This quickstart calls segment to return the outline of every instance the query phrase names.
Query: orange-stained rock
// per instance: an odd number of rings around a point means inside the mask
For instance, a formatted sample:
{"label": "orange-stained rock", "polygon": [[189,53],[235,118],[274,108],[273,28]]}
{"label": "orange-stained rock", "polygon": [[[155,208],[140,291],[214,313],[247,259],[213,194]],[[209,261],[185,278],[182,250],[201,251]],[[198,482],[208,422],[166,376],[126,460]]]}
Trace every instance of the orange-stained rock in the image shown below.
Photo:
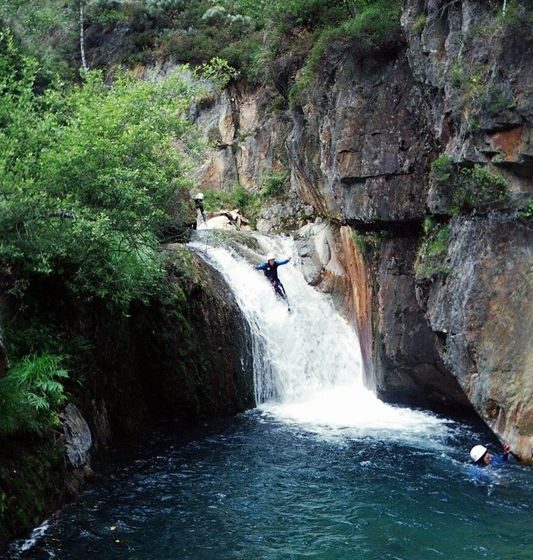
{"label": "orange-stained rock", "polygon": [[524,127],[520,126],[509,130],[495,132],[489,136],[492,148],[500,152],[506,161],[515,160],[519,159],[521,150],[524,146],[523,137]]}

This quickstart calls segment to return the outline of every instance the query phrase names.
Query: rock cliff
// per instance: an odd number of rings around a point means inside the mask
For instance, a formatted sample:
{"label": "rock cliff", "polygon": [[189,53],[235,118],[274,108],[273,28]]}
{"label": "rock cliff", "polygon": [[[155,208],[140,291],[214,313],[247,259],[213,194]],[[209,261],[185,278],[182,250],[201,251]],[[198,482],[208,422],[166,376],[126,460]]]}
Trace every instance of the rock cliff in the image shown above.
{"label": "rock cliff", "polygon": [[533,90],[531,59],[533,40],[531,11],[525,2],[512,3],[505,14],[498,3],[465,0],[445,3],[429,0],[407,0],[402,15],[403,40],[381,52],[363,55],[356,44],[345,43],[328,48],[313,82],[285,112],[273,109],[301,75],[297,65],[285,68],[282,61],[274,62],[277,92],[267,86],[235,96],[233,88],[198,121],[212,123],[212,134],[222,140],[198,179],[203,186],[229,189],[236,180],[252,191],[260,188],[268,169],[283,165],[290,171],[290,189],[282,199],[266,205],[258,225],[265,231],[310,224],[297,234],[299,250],[310,283],[338,295],[337,300],[358,327],[366,352],[367,380],[385,400],[463,411],[473,408],[501,438],[507,438],[523,460],[532,461],[533,405],[530,323],[529,294],[531,251],[532,138]]}

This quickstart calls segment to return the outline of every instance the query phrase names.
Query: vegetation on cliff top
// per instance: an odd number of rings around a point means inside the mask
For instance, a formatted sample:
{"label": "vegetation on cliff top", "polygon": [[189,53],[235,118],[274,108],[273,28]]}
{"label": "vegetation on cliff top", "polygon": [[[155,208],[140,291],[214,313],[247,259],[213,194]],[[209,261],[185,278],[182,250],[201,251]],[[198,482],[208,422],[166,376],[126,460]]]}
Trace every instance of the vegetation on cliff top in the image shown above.
{"label": "vegetation on cliff top", "polygon": [[17,32],[24,47],[38,55],[47,68],[73,75],[69,68],[80,66],[79,26],[85,29],[85,46],[91,66],[133,65],[171,59],[179,63],[201,64],[217,57],[225,59],[250,81],[262,80],[272,57],[287,52],[308,52],[313,44],[308,65],[312,67],[323,54],[328,44],[351,41],[363,50],[370,50],[396,40],[400,32],[399,18],[401,1],[371,0],[266,0],[259,2],[248,0],[152,0],[146,1],[84,0],[84,19],[80,21],[78,1],[45,0],[37,6],[28,0],[6,0],[0,12],[0,17],[9,23],[17,22]]}

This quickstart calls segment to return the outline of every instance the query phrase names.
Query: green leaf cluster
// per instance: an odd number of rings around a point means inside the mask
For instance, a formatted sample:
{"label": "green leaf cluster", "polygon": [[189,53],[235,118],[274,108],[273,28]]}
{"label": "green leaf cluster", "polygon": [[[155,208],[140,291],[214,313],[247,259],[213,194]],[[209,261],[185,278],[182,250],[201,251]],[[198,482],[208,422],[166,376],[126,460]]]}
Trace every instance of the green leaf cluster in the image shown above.
{"label": "green leaf cluster", "polygon": [[0,437],[16,434],[33,434],[42,435],[51,429],[59,425],[58,408],[65,400],[65,396],[62,381],[68,377],[67,371],[61,367],[61,358],[53,355],[44,354],[28,356],[14,365],[6,376],[0,380]]}
{"label": "green leaf cluster", "polygon": [[431,179],[436,186],[447,191],[451,213],[456,213],[476,211],[481,211],[508,200],[508,187],[506,179],[486,166],[478,164],[470,168],[458,169],[450,156],[442,155],[432,162],[430,174]]}
{"label": "green leaf cluster", "polygon": [[318,27],[314,34],[313,43],[299,77],[289,92],[290,105],[295,105],[302,102],[302,96],[316,77],[328,50],[333,47],[340,48],[351,46],[358,55],[362,57],[395,48],[400,41],[401,33],[400,19],[402,3],[398,1],[370,0],[355,0],[342,4],[348,12],[344,18],[340,18],[332,24],[325,27]]}
{"label": "green leaf cluster", "polygon": [[257,219],[259,213],[261,202],[261,196],[257,193],[250,192],[240,185],[236,185],[231,191],[226,191],[210,190],[205,192],[204,206],[207,211],[215,211],[223,209],[239,209],[243,215],[253,222]]}
{"label": "green leaf cluster", "polygon": [[261,191],[262,195],[266,198],[277,197],[283,194],[289,175],[287,171],[273,171],[266,175],[263,184]]}
{"label": "green leaf cluster", "polygon": [[415,264],[415,276],[417,280],[429,280],[438,274],[447,275],[452,271],[447,263],[449,236],[450,238],[450,227],[446,224],[437,224],[430,218],[426,218],[424,225],[424,236],[418,250],[417,257]]}
{"label": "green leaf cluster", "polygon": [[508,200],[507,185],[507,181],[500,175],[492,171],[485,166],[481,165],[476,165],[471,168],[466,168],[461,170],[453,192],[453,210],[459,212],[480,211],[491,205]]}

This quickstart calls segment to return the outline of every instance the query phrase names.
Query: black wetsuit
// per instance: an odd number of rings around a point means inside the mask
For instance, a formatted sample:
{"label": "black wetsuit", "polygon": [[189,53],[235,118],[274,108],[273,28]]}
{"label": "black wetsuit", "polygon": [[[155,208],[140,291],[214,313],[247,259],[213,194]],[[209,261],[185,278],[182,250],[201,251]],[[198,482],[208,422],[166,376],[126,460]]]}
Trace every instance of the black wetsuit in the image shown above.
{"label": "black wetsuit", "polygon": [[197,210],[200,210],[204,223],[206,223],[206,217],[203,205],[203,200],[194,198],[196,199],[193,201],[195,202],[195,206]]}
{"label": "black wetsuit", "polygon": [[256,266],[256,270],[263,270],[265,275],[271,283],[273,288],[278,295],[282,298],[286,300],[287,296],[284,287],[279,279],[277,270],[279,266],[289,263],[289,259],[284,260],[280,261],[275,260],[272,266],[268,261],[263,263]]}

